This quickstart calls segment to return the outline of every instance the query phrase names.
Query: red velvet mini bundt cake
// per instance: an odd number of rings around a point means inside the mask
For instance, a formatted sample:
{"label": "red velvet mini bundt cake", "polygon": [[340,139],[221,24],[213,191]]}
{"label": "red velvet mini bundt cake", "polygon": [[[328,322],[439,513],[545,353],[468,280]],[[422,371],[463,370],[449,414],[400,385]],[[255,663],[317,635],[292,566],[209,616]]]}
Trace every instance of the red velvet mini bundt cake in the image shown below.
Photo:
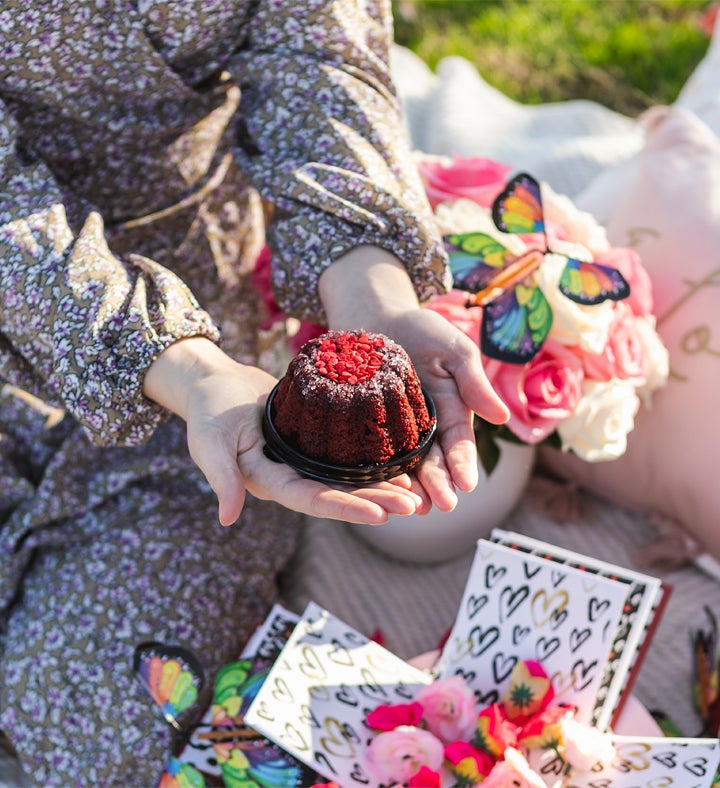
{"label": "red velvet mini bundt cake", "polygon": [[292,361],[276,392],[273,404],[273,423],[277,432],[298,451],[314,460],[335,465],[362,466],[384,464],[395,456],[414,450],[433,425],[415,369],[406,351],[391,339],[377,333],[331,331],[306,343]]}

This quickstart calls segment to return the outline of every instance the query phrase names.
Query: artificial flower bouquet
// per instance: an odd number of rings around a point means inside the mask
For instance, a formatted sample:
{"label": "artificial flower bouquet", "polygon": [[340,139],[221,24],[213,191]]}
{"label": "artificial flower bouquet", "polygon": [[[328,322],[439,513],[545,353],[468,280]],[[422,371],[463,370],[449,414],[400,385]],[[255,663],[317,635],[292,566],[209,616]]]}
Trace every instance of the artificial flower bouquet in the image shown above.
{"label": "artificial flower bouquet", "polygon": [[420,690],[411,703],[378,706],[367,714],[366,723],[376,734],[370,741],[365,758],[370,773],[382,785],[416,788],[440,788],[444,785],[469,786],[481,784],[487,788],[504,788],[511,786],[546,788],[546,783],[527,761],[527,753],[542,755],[552,752],[562,771],[568,773],[573,769],[588,772],[598,763],[610,763],[617,755],[609,735],[590,725],[575,720],[575,711],[571,706],[552,703],[554,695],[552,684],[541,664],[534,660],[527,660],[516,664],[511,673],[509,683],[500,701],[478,708],[477,698],[460,674],[438,680]]}
{"label": "artificial flower bouquet", "polygon": [[503,437],[533,445],[546,442],[591,462],[617,458],[624,453],[638,407],[649,405],[652,392],[665,384],[668,374],[668,353],[656,331],[650,279],[634,249],[610,247],[604,230],[591,215],[578,210],[570,200],[525,173],[512,177],[508,167],[487,159],[434,157],[422,154],[417,161],[430,203],[446,240],[454,283],[452,292],[432,299],[427,306],[443,315],[476,342],[480,342],[488,378],[510,409],[510,421],[500,429],[476,419],[479,455],[488,474],[499,457],[494,438]]}

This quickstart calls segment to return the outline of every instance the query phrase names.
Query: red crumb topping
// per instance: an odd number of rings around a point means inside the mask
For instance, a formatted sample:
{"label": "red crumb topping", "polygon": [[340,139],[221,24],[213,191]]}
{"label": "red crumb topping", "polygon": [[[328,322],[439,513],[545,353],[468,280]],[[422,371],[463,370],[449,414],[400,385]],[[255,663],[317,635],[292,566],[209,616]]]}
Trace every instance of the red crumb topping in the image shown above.
{"label": "red crumb topping", "polygon": [[380,338],[371,339],[367,334],[342,334],[338,336],[326,338],[320,343],[316,357],[315,366],[322,375],[332,380],[342,383],[355,384],[366,381],[373,377],[382,363],[383,355],[379,350],[386,343]]}

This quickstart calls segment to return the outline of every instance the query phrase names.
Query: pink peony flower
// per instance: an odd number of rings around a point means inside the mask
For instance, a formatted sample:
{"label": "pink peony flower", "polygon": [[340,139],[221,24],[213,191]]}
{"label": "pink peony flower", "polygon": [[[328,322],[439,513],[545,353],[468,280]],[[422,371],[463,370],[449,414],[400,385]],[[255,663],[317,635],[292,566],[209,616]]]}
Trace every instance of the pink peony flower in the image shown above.
{"label": "pink peony flower", "polygon": [[508,364],[494,360],[486,360],[485,369],[491,383],[510,410],[511,414],[507,427],[521,440],[530,444],[537,444],[550,435],[562,420],[568,417],[575,409],[581,397],[584,375],[581,360],[568,347],[548,339],[537,355],[527,364]]}
{"label": "pink peony flower", "polygon": [[493,769],[496,759],[485,751],[474,747],[466,741],[456,741],[445,746],[444,755],[452,773],[464,785],[481,783]]}
{"label": "pink peony flower", "polygon": [[366,721],[369,727],[377,731],[389,731],[401,726],[417,726],[422,718],[424,709],[420,702],[413,702],[408,704],[384,705],[380,705],[367,714]]}
{"label": "pink peony flower", "polygon": [[510,748],[506,751],[504,760],[497,762],[491,772],[482,783],[483,788],[546,788],[546,782],[531,768],[523,754],[516,749]]}
{"label": "pink peony flower", "polygon": [[423,718],[428,729],[445,743],[468,738],[474,730],[476,717],[474,693],[461,676],[454,676],[449,678],[437,680],[419,691],[415,699],[423,708]]}
{"label": "pink peony flower", "polygon": [[554,690],[551,682],[541,664],[534,660],[527,660],[517,663],[511,673],[510,682],[501,699],[502,708],[509,719],[518,725],[523,725],[534,715],[544,710],[552,700],[554,696]]}
{"label": "pink peony flower", "polygon": [[433,771],[439,771],[443,761],[443,744],[430,731],[410,726],[401,726],[391,731],[382,732],[373,738],[365,753],[365,764],[370,772],[379,782],[390,785],[396,783],[407,783],[424,765]]}
{"label": "pink peony flower", "polygon": [[431,206],[435,208],[439,203],[459,198],[470,199],[485,207],[489,207],[497,194],[503,189],[511,168],[491,160],[483,158],[467,158],[455,157],[448,163],[440,159],[422,158],[417,164]]}

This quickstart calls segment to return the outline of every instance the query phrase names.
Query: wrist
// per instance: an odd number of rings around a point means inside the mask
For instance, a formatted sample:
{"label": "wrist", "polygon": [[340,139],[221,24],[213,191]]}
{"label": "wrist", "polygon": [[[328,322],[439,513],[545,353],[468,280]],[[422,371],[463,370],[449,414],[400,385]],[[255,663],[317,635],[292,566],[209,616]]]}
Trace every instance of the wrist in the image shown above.
{"label": "wrist", "polygon": [[386,331],[391,322],[400,315],[418,308],[418,300],[412,283],[403,264],[391,253],[380,248],[371,246],[360,246],[339,258],[323,272],[319,284],[319,290],[330,328],[337,329],[349,329],[362,327],[381,332]]}
{"label": "wrist", "polygon": [[206,337],[196,336],[181,339],[168,346],[155,360],[147,370],[144,379],[143,390],[144,395],[184,419],[187,417],[189,395],[191,388],[213,373],[221,366],[235,363],[212,341]]}

